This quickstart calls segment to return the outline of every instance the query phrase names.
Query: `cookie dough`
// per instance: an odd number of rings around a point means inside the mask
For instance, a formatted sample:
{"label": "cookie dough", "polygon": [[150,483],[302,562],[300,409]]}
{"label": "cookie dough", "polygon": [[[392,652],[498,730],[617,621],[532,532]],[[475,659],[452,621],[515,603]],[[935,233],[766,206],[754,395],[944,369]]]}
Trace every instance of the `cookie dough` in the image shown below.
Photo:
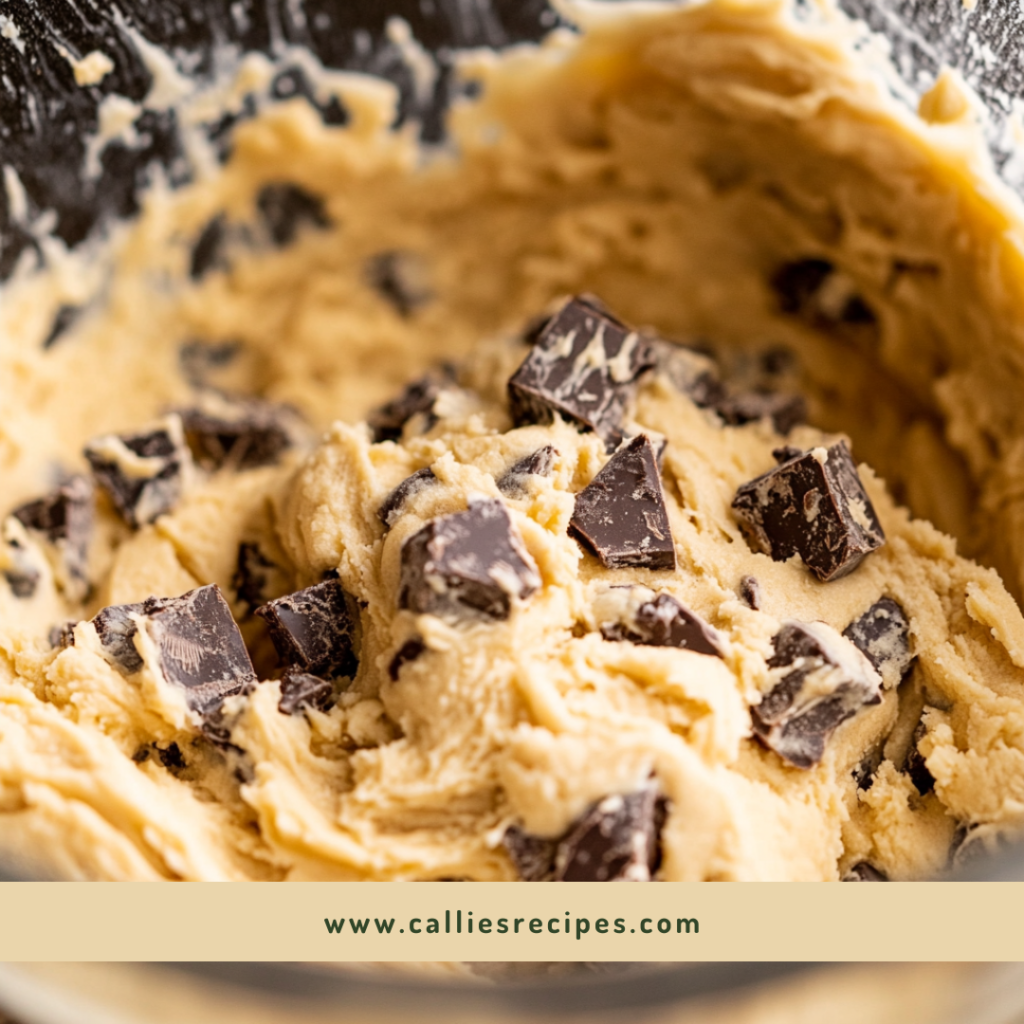
{"label": "cookie dough", "polygon": [[327,128],[302,98],[269,107],[236,129],[231,160],[177,193],[153,186],[139,218],[84,255],[48,250],[45,271],[22,267],[0,307],[0,453],[6,504],[0,577],[0,843],[33,872],[71,878],[298,879],[910,879],[944,871],[1014,832],[1024,811],[1024,621],[1013,598],[1023,590],[1024,210],[993,174],[971,96],[947,73],[913,115],[898,104],[851,23],[827,6],[802,21],[786,3],[713,1],[690,6],[573,5],[582,34],[557,31],[543,45],[468,57],[462,70],[482,91],[452,109],[452,151],[425,153],[410,130],[391,131],[393,95],[382,82],[344,80],[349,125]]}

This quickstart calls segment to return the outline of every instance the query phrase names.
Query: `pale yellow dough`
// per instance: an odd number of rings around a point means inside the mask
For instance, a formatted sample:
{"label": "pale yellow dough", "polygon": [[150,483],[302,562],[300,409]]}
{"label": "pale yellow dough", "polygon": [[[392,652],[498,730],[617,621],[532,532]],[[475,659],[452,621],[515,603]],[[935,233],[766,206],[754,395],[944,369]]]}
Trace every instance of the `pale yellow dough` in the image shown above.
{"label": "pale yellow dough", "polygon": [[[323,438],[272,468],[196,477],[178,508],[132,535],[102,503],[91,558],[96,591],[85,608],[66,603],[38,551],[44,579],[31,600],[0,587],[0,844],[38,872],[73,878],[514,879],[500,836],[511,821],[553,837],[600,796],[632,790],[654,772],[672,808],[663,836],[662,879],[835,879],[863,859],[898,880],[943,871],[958,827],[992,844],[1024,817],[1024,622],[1015,602],[1024,579],[1024,210],[993,176],[969,96],[947,75],[913,116],[895,102],[835,12],[798,24],[784,3],[716,0],[691,6],[593,5],[575,11],[587,31],[466,63],[484,93],[451,116],[458,155],[424,154],[410,131],[392,132],[387,87],[354,79],[346,86],[351,126],[326,129],[303,100],[279,105],[239,128],[225,169],[173,195],[154,188],[139,219],[110,240],[110,263],[54,259],[47,275],[19,275],[0,306],[0,470],[9,507],[46,492],[58,467],[82,469],[81,447],[102,432],[136,430],[193,395],[179,356],[185,342],[238,342],[240,355],[208,383],[297,405]],[[679,571],[604,571],[565,534],[574,496],[608,459],[601,442],[564,424],[510,429],[503,386],[526,350],[511,338],[558,295],[592,291],[627,321],[685,341],[704,337],[726,352],[784,344],[798,353],[813,424],[848,437],[889,542],[848,577],[822,585],[799,562],[777,563],[748,549],[729,506],[737,485],[770,468],[779,439],[765,423],[726,428],[657,375],[643,385],[633,419],[668,438],[663,477]],[[56,622],[90,617],[101,607],[218,583],[230,598],[239,542],[257,542],[281,567],[284,590],[310,585],[332,568],[364,606],[360,672],[332,711],[282,716],[274,680],[233,701],[235,757],[202,740],[182,697],[148,668],[128,680],[103,658],[92,626],[79,624],[74,647],[54,652],[45,637]],[[911,681],[839,728],[817,768],[796,770],[751,739],[749,706],[764,689],[772,638],[782,619],[821,620],[840,630],[885,594],[908,612],[917,661]],[[468,495],[499,496],[495,481],[514,460],[549,442],[559,450],[554,474],[507,504],[544,583],[506,622],[457,624],[395,610],[400,544],[429,518],[465,508]],[[293,247],[233,251],[230,269],[188,281],[189,248],[212,215],[254,224],[254,195],[270,181],[292,181],[323,197],[335,228],[302,232]],[[726,635],[726,658],[606,641],[595,628],[593,602],[609,584],[629,581],[669,591]],[[879,315],[878,339],[868,348],[780,314],[767,280],[781,262],[811,256],[831,260]],[[361,418],[420,372],[444,359],[464,360],[459,381],[430,432],[374,446]],[[924,798],[890,761],[863,792],[851,777],[863,754],[928,703],[923,753],[937,784]],[[367,283],[365,261],[391,249],[413,254],[434,298],[404,318]],[[375,511],[395,484],[425,465],[439,478],[385,537]],[[40,350],[59,303],[95,298],[89,311],[53,349]],[[274,668],[265,638],[237,601],[232,605],[266,679]],[[417,631],[429,649],[391,681],[386,670],[397,649]],[[137,750],[174,741],[188,764],[177,775]],[[760,612],[739,600],[739,580],[750,573],[764,588]],[[811,448],[836,436],[801,426],[789,442]]]}

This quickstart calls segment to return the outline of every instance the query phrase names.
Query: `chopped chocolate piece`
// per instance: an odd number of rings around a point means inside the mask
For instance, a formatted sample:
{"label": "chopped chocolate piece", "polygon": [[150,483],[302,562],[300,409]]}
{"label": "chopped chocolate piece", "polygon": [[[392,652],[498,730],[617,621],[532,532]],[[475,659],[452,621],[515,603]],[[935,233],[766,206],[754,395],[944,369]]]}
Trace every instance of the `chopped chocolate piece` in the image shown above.
{"label": "chopped chocolate piece", "polygon": [[415,252],[392,250],[376,254],[367,261],[365,272],[368,283],[386,299],[403,318],[409,317],[419,308],[431,301],[432,293],[427,281],[427,272],[422,260]]}
{"label": "chopped chocolate piece", "polygon": [[292,183],[272,183],[263,187],[257,196],[256,204],[273,243],[278,247],[285,247],[294,240],[303,225],[325,230],[332,225],[325,209],[323,199]]}
{"label": "chopped chocolate piece", "polygon": [[468,511],[436,518],[407,540],[401,552],[401,574],[398,601],[399,608],[458,619],[473,611],[497,620],[509,618],[513,599],[526,599],[537,590],[541,582],[535,563],[526,549],[504,505],[496,499],[470,499]]}
{"label": "chopped chocolate piece", "polygon": [[753,610],[757,611],[761,610],[762,604],[762,597],[761,586],[758,580],[750,574],[742,578],[740,582],[740,595],[743,601]]}
{"label": "chopped chocolate piece", "polygon": [[5,564],[2,574],[14,597],[21,599],[28,599],[34,596],[40,579],[40,570],[33,565],[24,548],[16,544],[8,543],[5,555]]}
{"label": "chopped chocolate piece", "polygon": [[657,791],[653,785],[647,785],[632,794],[607,796],[591,807],[559,842],[555,858],[554,877],[555,881],[650,881],[658,852],[657,816]]}
{"label": "chopped chocolate piece", "polygon": [[425,429],[429,429],[436,420],[433,411],[434,404],[443,389],[454,384],[454,375],[448,367],[410,383],[401,394],[369,415],[367,421],[372,431],[375,443],[400,440],[405,426],[414,416],[421,415],[425,418]]}
{"label": "chopped chocolate piece", "polygon": [[84,311],[84,307],[80,305],[72,305],[64,304],[59,307],[52,323],[50,330],[42,344],[42,349],[47,350],[54,346],[60,339],[78,320]]}
{"label": "chopped chocolate piece", "polygon": [[588,298],[576,298],[568,302],[549,322],[524,362],[508,381],[511,416],[517,425],[551,422],[556,414],[596,432],[612,451],[622,440],[622,420],[639,376],[653,365],[649,343],[637,333],[628,331],[616,320],[600,310]]}
{"label": "chopped chocolate piece", "polygon": [[415,660],[428,648],[420,637],[413,637],[405,642],[395,655],[389,665],[388,671],[389,677],[393,682],[398,680],[402,666],[408,662]]}
{"label": "chopped chocolate piece", "polygon": [[406,503],[414,496],[432,485],[437,479],[432,470],[428,467],[419,470],[408,477],[392,490],[378,509],[378,517],[384,526],[389,531],[403,514]]}
{"label": "chopped chocolate piece", "polygon": [[85,600],[89,590],[87,563],[88,546],[92,530],[93,508],[93,494],[90,482],[84,476],[74,476],[55,491],[45,497],[19,506],[12,513],[29,531],[41,535],[44,540],[55,548],[58,554],[57,579],[68,598],[73,601]]}
{"label": "chopped chocolate piece", "polygon": [[[721,638],[716,630],[669,594],[662,592],[655,597],[647,588],[634,588],[641,593],[639,602],[627,600],[622,609],[622,618],[600,625],[603,638],[613,641],[628,641],[642,645],[675,647],[706,655],[723,657]],[[652,595],[650,599],[643,600],[644,593]],[[632,591],[633,588],[612,588]]]}
{"label": "chopped chocolate piece", "polygon": [[870,500],[861,482],[844,440],[828,448],[816,448],[784,463],[740,487],[731,504],[753,549],[770,555],[774,561],[785,561],[798,553],[807,567],[819,580],[828,581],[851,572],[868,553],[882,546],[885,538]]}
{"label": "chopped chocolate piece", "polygon": [[677,343],[658,338],[648,340],[657,370],[663,373],[677,390],[686,395],[699,407],[705,408],[714,406],[726,396],[719,375],[718,364],[709,356]]}
{"label": "chopped chocolate piece", "polygon": [[151,598],[144,602],[142,626],[159,653],[159,668],[166,682],[184,689],[189,707],[198,714],[207,714],[220,705],[226,697],[250,691],[256,682],[256,676],[240,632],[218,585],[206,585],[174,598]]}
{"label": "chopped chocolate piece", "polygon": [[772,450],[772,455],[777,464],[781,464],[804,455],[805,449],[787,445],[776,448]]}
{"label": "chopped chocolate piece", "polygon": [[120,514],[131,527],[136,528],[151,522],[174,506],[182,494],[184,483],[183,479],[189,460],[179,417],[171,415],[165,418],[161,425],[145,433],[103,436],[90,441],[84,453],[98,482],[108,494]]}
{"label": "chopped chocolate piece", "polygon": [[143,614],[144,605],[140,603],[109,606],[103,609],[91,620],[106,656],[119,670],[127,674],[132,674],[142,668],[143,660],[135,645],[134,639],[137,632],[137,623],[130,617],[134,614]]}
{"label": "chopped chocolate piece", "polygon": [[64,622],[54,625],[51,629],[48,636],[51,647],[55,649],[63,649],[75,645],[74,629],[77,624],[77,620],[68,620]]}
{"label": "chopped chocolate piece", "polygon": [[550,476],[553,471],[554,460],[559,454],[553,446],[547,445],[517,461],[497,482],[498,489],[507,497],[515,499],[528,497],[528,481],[531,476]]}
{"label": "chopped chocolate piece", "polygon": [[231,365],[238,357],[243,347],[238,341],[218,342],[210,342],[199,340],[192,340],[181,345],[178,359],[181,372],[190,385],[197,388],[208,388],[210,378],[218,372]]}
{"label": "chopped chocolate piece", "polygon": [[265,557],[256,543],[244,542],[239,545],[237,565],[231,584],[239,601],[247,605],[249,615],[267,601],[268,594],[272,592],[274,583],[278,582],[283,575],[280,567]]}
{"label": "chopped chocolate piece", "polygon": [[254,468],[274,463],[294,444],[298,426],[298,413],[288,407],[252,398],[242,400],[228,399],[214,392],[203,393],[197,406],[178,410],[187,442],[196,461],[206,469],[217,470],[225,467],[238,471]]}
{"label": "chopped chocolate piece", "polygon": [[132,756],[132,760],[136,763],[141,764],[148,760],[151,754],[151,750],[146,744],[136,749]]}
{"label": "chopped chocolate piece", "polygon": [[882,745],[876,745],[864,756],[859,764],[851,773],[859,790],[866,791],[871,788],[875,780],[875,776],[883,760],[883,749]]}
{"label": "chopped chocolate piece", "polygon": [[916,727],[913,734],[911,748],[908,754],[904,770],[920,795],[924,796],[934,790],[935,779],[931,772],[928,768],[919,747],[920,741],[925,737],[927,730],[923,719]]}
{"label": "chopped chocolate piece", "polygon": [[901,606],[890,597],[883,597],[843,631],[843,635],[856,645],[881,674],[886,688],[897,686],[913,660],[909,642],[909,623]]}
{"label": "chopped chocolate piece", "polygon": [[676,568],[675,552],[654,449],[647,435],[640,435],[614,454],[589,485],[577,495],[568,533],[599,558],[605,568],[640,567],[656,570]]}
{"label": "chopped chocolate piece", "polygon": [[715,405],[715,410],[727,424],[736,426],[758,421],[766,417],[771,419],[775,430],[779,433],[785,435],[806,418],[806,400],[800,395],[771,392],[746,392],[722,398]]}
{"label": "chopped chocolate piece", "polygon": [[883,873],[866,861],[861,861],[851,867],[843,877],[842,882],[884,882],[889,881],[888,877]]}
{"label": "chopped chocolate piece", "polygon": [[177,743],[172,741],[166,748],[162,748],[154,744],[154,748],[157,756],[163,766],[169,770],[174,771],[180,770],[185,768],[186,764],[180,748]]}
{"label": "chopped chocolate piece", "polygon": [[785,313],[803,316],[810,316],[815,306],[815,297],[835,269],[831,263],[823,259],[809,258],[783,264],[774,274],[771,281],[772,286],[776,293],[780,309]]}
{"label": "chopped chocolate piece", "polygon": [[314,675],[303,673],[289,673],[280,680],[281,696],[278,705],[279,712],[286,715],[293,715],[303,708],[308,707],[323,711],[327,711],[334,706],[336,698],[331,682]]}
{"label": "chopped chocolate piece", "polygon": [[194,280],[198,280],[213,270],[226,270],[228,265],[224,252],[226,237],[226,221],[224,215],[220,214],[211,219],[203,229],[193,247],[190,260],[190,277]]}
{"label": "chopped chocolate piece", "polygon": [[549,877],[553,869],[557,846],[556,841],[532,835],[513,824],[506,829],[502,841],[522,881],[542,881]]}
{"label": "chopped chocolate piece", "polygon": [[269,602],[256,610],[255,614],[267,621],[271,639],[283,664],[299,672],[330,678],[341,676],[353,677],[359,665],[356,647],[356,632],[358,617],[351,605],[351,599],[338,580],[328,580]]}
{"label": "chopped chocolate piece", "polygon": [[776,294],[780,311],[794,316],[813,326],[825,328],[844,327],[877,328],[877,317],[857,292],[854,282],[825,259],[807,258],[782,265],[772,277],[771,284]]}
{"label": "chopped chocolate piece", "polygon": [[768,747],[790,764],[799,768],[810,768],[821,760],[827,742],[836,728],[862,708],[880,702],[880,676],[859,650],[825,624],[787,621],[773,639],[774,653],[767,663],[772,687],[751,711],[754,734]]}

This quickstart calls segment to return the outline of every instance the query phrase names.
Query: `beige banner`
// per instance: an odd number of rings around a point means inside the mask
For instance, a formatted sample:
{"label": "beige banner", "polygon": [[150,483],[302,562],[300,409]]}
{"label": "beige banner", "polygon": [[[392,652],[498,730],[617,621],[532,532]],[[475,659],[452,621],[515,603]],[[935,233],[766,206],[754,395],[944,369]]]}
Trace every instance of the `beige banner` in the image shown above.
{"label": "beige banner", "polygon": [[190,884],[140,883],[0,883],[0,960],[133,960],[417,961],[421,960],[570,961],[884,960],[953,961],[1024,960],[1024,883],[786,884],[682,884],[361,883],[266,883]]}

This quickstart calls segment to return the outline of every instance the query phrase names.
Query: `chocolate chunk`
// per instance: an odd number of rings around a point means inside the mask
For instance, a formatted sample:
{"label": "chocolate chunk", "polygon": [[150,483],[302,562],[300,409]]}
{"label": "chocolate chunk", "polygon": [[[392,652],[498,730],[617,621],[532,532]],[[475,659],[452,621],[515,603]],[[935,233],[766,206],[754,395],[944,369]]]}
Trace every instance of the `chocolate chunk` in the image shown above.
{"label": "chocolate chunk", "polygon": [[228,399],[214,392],[205,392],[195,407],[178,410],[187,442],[196,461],[209,471],[227,468],[237,471],[255,468],[276,462],[285,451],[294,445],[299,427],[297,413],[288,407],[256,399]]}
{"label": "chocolate chunk", "polygon": [[772,276],[771,285],[776,294],[780,312],[797,317],[812,326],[823,328],[877,328],[877,316],[857,292],[853,281],[840,272],[828,261],[816,258],[808,258],[784,264]]}
{"label": "chocolate chunk", "polygon": [[68,620],[64,622],[54,625],[51,629],[48,636],[50,644],[53,649],[64,649],[75,645],[74,629],[77,624],[77,620]]}
{"label": "chocolate chunk", "polygon": [[904,769],[920,795],[924,796],[934,790],[935,779],[931,772],[928,768],[919,747],[920,742],[928,732],[923,719],[916,727],[913,734],[911,746]]}
{"label": "chocolate chunk", "polygon": [[378,517],[384,526],[389,531],[403,514],[405,505],[412,497],[430,487],[437,479],[432,470],[428,467],[419,470],[408,477],[392,490],[378,509]]}
{"label": "chocolate chunk", "polygon": [[271,639],[283,664],[299,672],[330,678],[341,676],[353,677],[358,667],[356,636],[358,617],[351,604],[351,599],[338,580],[327,580],[323,582],[269,602],[256,610],[255,614],[267,621]]}
{"label": "chocolate chunk", "polygon": [[0,547],[0,572],[15,598],[29,599],[34,596],[41,577],[40,567],[26,543],[27,539],[22,525],[13,516],[4,523],[3,543]]}
{"label": "chocolate chunk", "polygon": [[737,426],[758,421],[764,418],[769,418],[777,432],[784,435],[806,419],[806,401],[801,395],[770,392],[746,392],[725,397],[715,403],[715,410],[726,424]]}
{"label": "chocolate chunk", "polygon": [[388,669],[389,678],[393,681],[397,681],[403,665],[418,658],[427,648],[421,637],[413,637],[405,642],[397,652],[390,663]]}
{"label": "chocolate chunk", "polygon": [[194,245],[191,253],[189,275],[194,280],[199,280],[210,271],[227,269],[228,265],[224,252],[227,235],[225,216],[221,214],[211,219],[203,229]]}
{"label": "chocolate chunk", "polygon": [[417,254],[406,251],[392,250],[376,254],[367,261],[365,272],[368,283],[387,300],[402,317],[407,318],[432,299],[432,293],[427,282],[426,269],[421,258]]}
{"label": "chocolate chunk", "polygon": [[619,619],[601,624],[601,632],[605,639],[613,641],[628,641],[642,645],[675,647],[706,655],[723,657],[721,637],[715,629],[669,594],[662,592],[655,596],[646,587],[633,588],[612,588],[627,591]]}
{"label": "chocolate chunk", "polygon": [[825,624],[787,621],[773,639],[774,653],[767,663],[772,687],[751,711],[754,733],[766,746],[796,768],[810,768],[821,760],[827,742],[836,728],[862,708],[880,702],[880,678],[870,663],[854,646]]}
{"label": "chocolate chunk", "polygon": [[398,601],[399,608],[456,619],[475,612],[494,619],[508,619],[514,599],[526,599],[537,590],[541,582],[535,563],[526,549],[503,503],[493,499],[470,499],[468,511],[436,518],[407,540],[401,551],[401,574]]}
{"label": "chocolate chunk", "polygon": [[52,348],[60,339],[79,319],[84,311],[84,307],[79,305],[72,305],[64,304],[59,307],[47,335],[42,344],[44,351]]}
{"label": "chocolate chunk", "polygon": [[852,571],[868,553],[882,546],[885,538],[870,500],[861,482],[845,441],[841,441],[827,449],[817,448],[783,463],[740,487],[731,505],[753,549],[768,554],[776,561],[785,561],[798,553],[807,567],[821,581],[836,579]]}
{"label": "chocolate chunk", "polygon": [[858,765],[851,773],[859,790],[866,791],[870,789],[874,783],[876,774],[883,760],[883,747],[879,744],[874,747],[863,757]]}
{"label": "chocolate chunk", "polygon": [[11,513],[32,533],[37,534],[55,549],[57,554],[56,576],[66,596],[73,601],[83,601],[89,593],[87,557],[93,522],[93,494],[90,482],[84,476],[75,476],[46,497],[19,506]]}
{"label": "chocolate chunk", "polygon": [[154,744],[154,748],[157,756],[163,766],[173,772],[179,771],[185,768],[186,764],[180,748],[177,743],[172,741],[166,748],[162,748]]}
{"label": "chocolate chunk", "polygon": [[280,680],[281,696],[278,705],[279,712],[286,715],[293,715],[304,708],[308,707],[327,712],[334,705],[336,699],[333,686],[331,682],[317,676],[305,673],[289,673]]}
{"label": "chocolate chunk", "polygon": [[740,582],[740,595],[743,601],[753,610],[757,611],[761,610],[762,604],[762,597],[761,586],[758,580],[750,574],[742,578]]}
{"label": "chocolate chunk", "polygon": [[433,411],[435,401],[446,387],[451,387],[454,382],[454,375],[450,368],[445,367],[440,371],[429,374],[408,385],[398,397],[382,406],[368,416],[367,422],[371,429],[375,443],[400,440],[405,426],[413,417],[420,416],[424,417],[424,429],[429,429],[436,420]]}
{"label": "chocolate chunk", "polygon": [[301,227],[306,226],[324,230],[332,225],[325,209],[323,199],[292,183],[272,183],[263,187],[257,196],[256,205],[273,243],[276,247],[284,247],[293,241]]}
{"label": "chocolate chunk", "polygon": [[498,488],[507,498],[520,499],[528,496],[528,481],[531,476],[550,476],[553,471],[554,460],[559,454],[553,446],[547,445],[519,460],[497,481]]}
{"label": "chocolate chunk", "polygon": [[869,863],[865,861],[861,861],[851,867],[841,879],[844,882],[884,882],[889,881],[887,876]]}
{"label": "chocolate chunk", "polygon": [[714,406],[725,397],[725,390],[719,378],[719,369],[717,363],[707,355],[673,342],[657,338],[648,341],[658,371],[664,374],[676,389],[690,398],[697,406],[705,408]]}
{"label": "chocolate chunk", "polygon": [[188,706],[198,714],[207,714],[220,705],[226,697],[250,691],[256,682],[256,676],[240,632],[231,615],[230,609],[217,585],[206,585],[174,598],[151,598],[144,602],[142,625],[158,652],[160,670],[166,683],[185,689]]}
{"label": "chocolate chunk", "polygon": [[882,676],[887,689],[897,685],[913,661],[909,641],[909,623],[901,606],[890,597],[883,597],[843,631],[843,635],[858,647]]}
{"label": "chocolate chunk", "polygon": [[522,881],[542,881],[549,877],[553,869],[557,846],[556,841],[532,835],[513,824],[506,829],[502,841]]}
{"label": "chocolate chunk", "polygon": [[511,414],[517,425],[552,422],[556,413],[586,429],[594,430],[612,450],[622,441],[622,421],[639,376],[653,365],[649,343],[637,333],[629,331],[613,318],[596,308],[589,299],[578,298],[569,301],[549,322],[524,362],[508,381]]}
{"label": "chocolate chunk", "polygon": [[595,555],[606,568],[638,567],[656,570],[676,568],[675,553],[654,448],[647,435],[640,435],[614,454],[589,485],[577,495],[568,533]]}
{"label": "chocolate chunk", "polygon": [[657,791],[653,785],[648,785],[633,793],[605,797],[584,813],[558,845],[555,859],[554,881],[650,881],[658,855],[658,810]]}
{"label": "chocolate chunk", "polygon": [[190,463],[180,420],[177,416],[167,416],[160,426],[144,433],[102,436],[90,442],[84,453],[98,482],[108,494],[119,513],[131,527],[136,528],[151,522],[175,506],[183,491],[186,468]]}
{"label": "chocolate chunk", "polygon": [[91,620],[106,656],[118,669],[126,674],[132,674],[142,669],[143,661],[137,650],[134,640],[137,630],[137,624],[130,616],[143,614],[144,605],[140,603],[109,606],[103,609]]}
{"label": "chocolate chunk", "polygon": [[180,346],[178,359],[181,372],[190,385],[197,388],[207,388],[211,378],[237,360],[242,350],[241,344],[235,341],[221,342],[210,342],[199,340],[192,340]]}
{"label": "chocolate chunk", "polygon": [[239,546],[237,565],[231,584],[239,601],[247,605],[249,615],[267,601],[268,596],[284,576],[279,566],[265,557],[257,544],[243,541]]}

